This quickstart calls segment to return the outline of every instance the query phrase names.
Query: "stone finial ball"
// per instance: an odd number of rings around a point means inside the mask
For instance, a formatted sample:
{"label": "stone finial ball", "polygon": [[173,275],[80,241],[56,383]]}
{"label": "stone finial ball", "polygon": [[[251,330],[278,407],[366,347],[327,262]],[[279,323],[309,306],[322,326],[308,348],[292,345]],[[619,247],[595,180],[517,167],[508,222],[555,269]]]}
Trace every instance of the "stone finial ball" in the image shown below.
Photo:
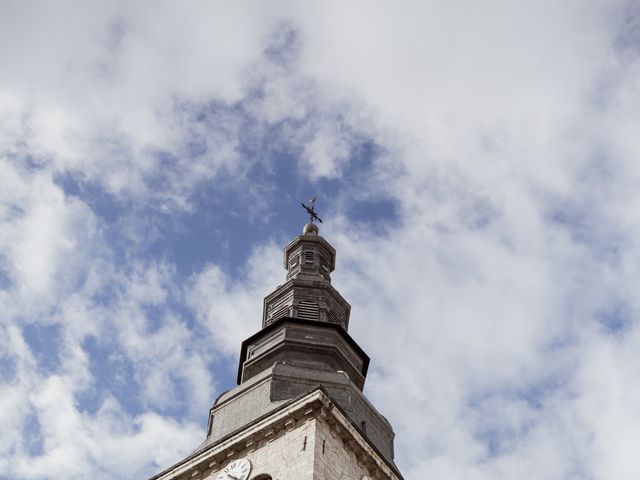
{"label": "stone finial ball", "polygon": [[318,235],[319,233],[319,229],[317,225],[313,223],[308,223],[304,226],[303,233],[303,234],[308,235]]}

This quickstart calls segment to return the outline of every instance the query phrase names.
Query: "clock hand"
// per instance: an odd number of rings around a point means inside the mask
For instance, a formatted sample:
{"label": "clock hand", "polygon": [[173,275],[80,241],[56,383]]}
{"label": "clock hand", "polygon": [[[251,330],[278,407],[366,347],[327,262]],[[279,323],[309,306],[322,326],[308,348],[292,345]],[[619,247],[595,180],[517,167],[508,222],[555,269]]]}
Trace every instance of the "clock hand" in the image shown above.
{"label": "clock hand", "polygon": [[227,477],[228,476],[235,480],[239,480],[238,477],[231,475],[233,474],[227,473]]}

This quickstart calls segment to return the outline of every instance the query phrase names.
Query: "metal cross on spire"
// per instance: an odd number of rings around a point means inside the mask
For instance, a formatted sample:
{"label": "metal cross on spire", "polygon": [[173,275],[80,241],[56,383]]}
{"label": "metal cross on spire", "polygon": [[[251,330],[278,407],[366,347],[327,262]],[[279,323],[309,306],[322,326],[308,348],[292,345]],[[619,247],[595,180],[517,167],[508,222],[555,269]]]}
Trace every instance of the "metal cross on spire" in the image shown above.
{"label": "metal cross on spire", "polygon": [[309,206],[308,206],[301,202],[301,206],[306,209],[307,212],[310,216],[310,223],[313,223],[315,219],[316,220],[321,223],[323,223],[322,219],[317,215],[315,211],[314,206],[317,196],[313,196],[308,202]]}

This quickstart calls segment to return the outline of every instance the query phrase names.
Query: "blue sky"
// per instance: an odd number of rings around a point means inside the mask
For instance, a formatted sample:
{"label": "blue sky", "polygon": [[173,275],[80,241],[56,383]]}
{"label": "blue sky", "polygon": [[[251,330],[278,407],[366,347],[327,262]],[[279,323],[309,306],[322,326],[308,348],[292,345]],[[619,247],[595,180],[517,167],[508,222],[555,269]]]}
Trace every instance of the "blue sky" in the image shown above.
{"label": "blue sky", "polygon": [[333,283],[353,306],[349,331],[373,359],[365,391],[396,428],[396,460],[406,478],[473,479],[635,479],[639,470],[640,418],[639,233],[640,162],[640,9],[624,0],[487,2],[453,1],[410,2],[83,2],[0,2],[0,432],[0,479],[134,479],[149,477],[190,453],[204,438],[208,408],[220,393],[233,386],[240,342],[260,328],[262,299],[284,280],[281,251],[307,221],[299,203],[317,194],[322,233],[339,251]]}

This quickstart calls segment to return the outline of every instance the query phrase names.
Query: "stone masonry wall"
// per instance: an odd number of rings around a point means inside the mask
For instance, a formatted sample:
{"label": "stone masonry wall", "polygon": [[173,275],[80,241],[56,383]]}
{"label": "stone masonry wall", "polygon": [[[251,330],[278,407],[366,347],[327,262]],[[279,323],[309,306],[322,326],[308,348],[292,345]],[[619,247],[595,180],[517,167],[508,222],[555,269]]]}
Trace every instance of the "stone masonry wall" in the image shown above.
{"label": "stone masonry wall", "polygon": [[360,480],[365,475],[371,476],[364,466],[360,466],[354,453],[345,447],[342,440],[334,433],[332,433],[330,426],[324,421],[316,419],[315,454],[315,462],[313,472],[313,480]]}
{"label": "stone masonry wall", "polygon": [[316,422],[312,419],[308,420],[300,420],[295,428],[288,430],[284,430],[274,435],[274,438],[266,438],[257,443],[255,449],[249,449],[210,469],[203,472],[201,476],[196,476],[197,480],[214,480],[220,472],[229,462],[239,458],[247,458],[251,463],[252,467],[249,479],[261,474],[269,474],[273,480],[313,480],[314,449]]}
{"label": "stone masonry wall", "polygon": [[231,462],[237,459],[249,459],[252,467],[248,480],[253,480],[257,475],[267,474],[274,480],[361,480],[365,475],[375,480],[402,480],[392,463],[386,462],[363,437],[322,390],[316,390],[261,421],[214,446],[197,453],[156,476],[153,480],[215,480],[223,469]]}

